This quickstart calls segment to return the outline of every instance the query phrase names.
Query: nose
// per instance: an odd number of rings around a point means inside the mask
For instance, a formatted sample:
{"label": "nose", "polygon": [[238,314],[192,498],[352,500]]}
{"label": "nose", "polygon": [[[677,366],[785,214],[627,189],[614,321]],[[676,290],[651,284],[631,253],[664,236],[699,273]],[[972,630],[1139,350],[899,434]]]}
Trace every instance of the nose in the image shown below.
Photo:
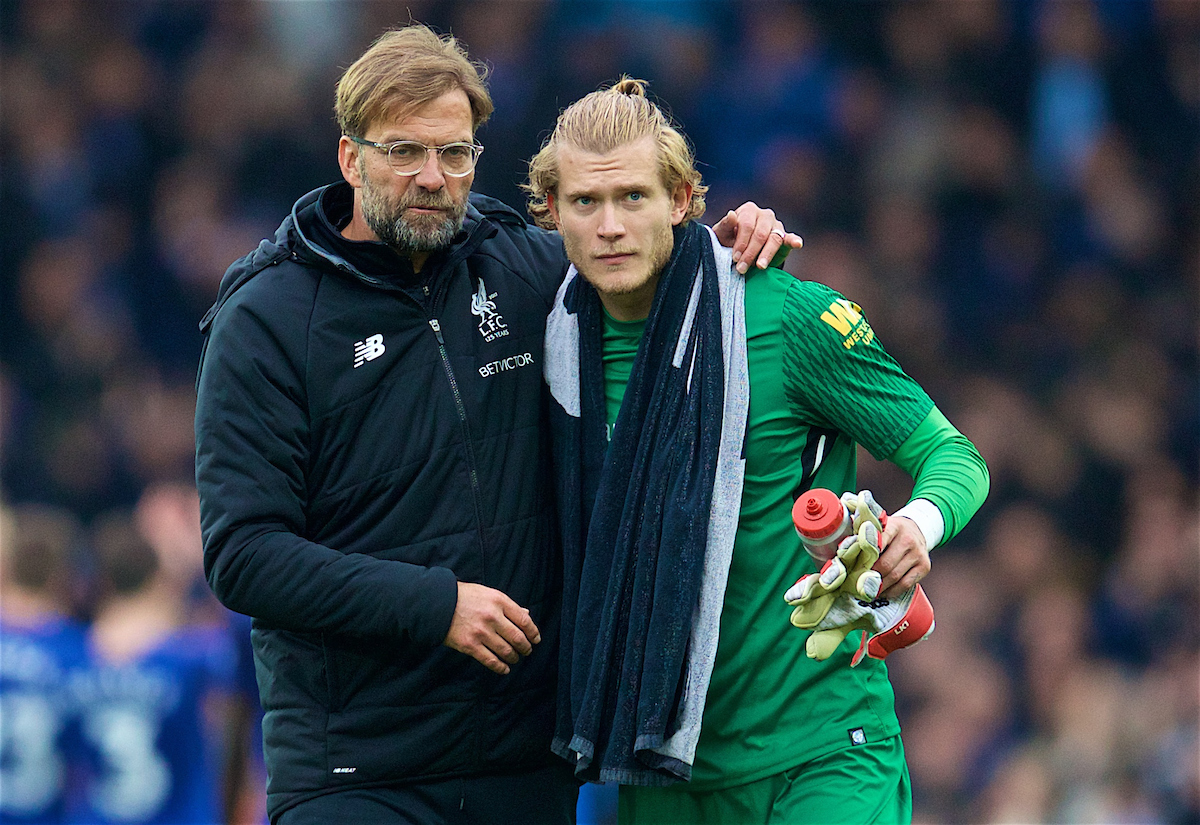
{"label": "nose", "polygon": [[605,203],[602,208],[600,221],[597,228],[598,234],[602,237],[610,240],[622,236],[624,233],[623,223],[621,222],[619,213],[614,204],[610,203]]}
{"label": "nose", "polygon": [[446,180],[441,168],[440,159],[436,151],[429,151],[426,161],[422,169],[414,178],[416,184],[427,191],[435,192],[444,187]]}

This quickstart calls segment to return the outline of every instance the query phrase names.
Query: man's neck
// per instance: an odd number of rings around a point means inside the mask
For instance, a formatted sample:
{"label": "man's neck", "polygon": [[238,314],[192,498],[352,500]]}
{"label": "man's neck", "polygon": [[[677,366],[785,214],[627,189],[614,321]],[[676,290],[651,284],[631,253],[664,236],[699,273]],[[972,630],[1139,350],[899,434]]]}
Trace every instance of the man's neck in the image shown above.
{"label": "man's neck", "polygon": [[174,591],[159,580],[135,594],[111,598],[101,608],[92,624],[92,634],[98,649],[109,662],[119,663],[134,659],[154,648],[184,622],[184,604],[180,593]]}

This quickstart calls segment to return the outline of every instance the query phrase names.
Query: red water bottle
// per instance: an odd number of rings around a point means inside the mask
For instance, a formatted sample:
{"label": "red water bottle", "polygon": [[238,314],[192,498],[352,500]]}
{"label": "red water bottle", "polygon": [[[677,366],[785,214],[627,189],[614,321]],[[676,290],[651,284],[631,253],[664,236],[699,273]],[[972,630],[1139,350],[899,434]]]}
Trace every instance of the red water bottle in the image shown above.
{"label": "red water bottle", "polygon": [[797,499],[792,508],[793,523],[807,551],[817,562],[819,567],[835,556],[839,542],[853,532],[853,521],[850,511],[833,491],[822,488],[807,491]]}

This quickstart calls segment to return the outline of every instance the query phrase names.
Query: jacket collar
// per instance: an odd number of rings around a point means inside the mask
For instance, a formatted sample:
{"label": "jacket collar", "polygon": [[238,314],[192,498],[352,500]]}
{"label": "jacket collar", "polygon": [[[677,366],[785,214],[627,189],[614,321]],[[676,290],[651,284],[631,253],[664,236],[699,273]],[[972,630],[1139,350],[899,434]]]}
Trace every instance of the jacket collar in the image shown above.
{"label": "jacket collar", "polygon": [[[328,195],[333,219],[337,220],[337,204],[351,195],[349,183],[339,182],[311,191],[297,200],[288,216],[278,228],[273,239],[264,239],[255,250],[232,264],[223,276],[216,299],[199,324],[202,334],[207,332],[220,308],[234,292],[263,269],[292,256],[308,264],[337,271],[360,282],[379,289],[402,290],[405,286],[394,278],[381,277],[366,270],[351,257],[332,247],[341,245],[323,243],[314,225],[322,199]],[[499,224],[524,225],[525,221],[519,213],[496,199],[472,193],[463,227],[446,251],[431,257],[432,273],[448,271],[475,251],[485,241],[497,233]],[[381,243],[370,244],[387,250]]]}
{"label": "jacket collar", "polygon": [[497,233],[497,223],[525,222],[520,215],[500,201],[472,193],[463,226],[447,248],[431,255],[421,273],[414,274],[408,259],[381,243],[372,241],[351,241],[339,233],[351,207],[352,188],[344,181],[313,190],[298,200],[277,235],[277,243],[286,236],[300,257],[314,263],[329,266],[368,285],[385,289],[405,288],[430,281],[468,256],[483,242]]}

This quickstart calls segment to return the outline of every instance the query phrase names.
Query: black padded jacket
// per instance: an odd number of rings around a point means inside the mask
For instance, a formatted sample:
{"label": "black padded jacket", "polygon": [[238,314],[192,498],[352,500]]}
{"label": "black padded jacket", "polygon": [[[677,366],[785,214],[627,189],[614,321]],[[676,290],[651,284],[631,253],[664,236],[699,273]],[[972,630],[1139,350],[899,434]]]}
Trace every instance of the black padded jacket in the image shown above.
{"label": "black padded jacket", "polygon": [[[252,638],[263,708],[270,814],[334,788],[402,783],[536,767],[550,762],[561,581],[546,445],[542,358],[546,314],[567,264],[559,236],[535,228],[501,202],[474,195],[462,230],[447,250],[434,254],[418,274],[381,244],[344,241],[337,232],[335,215],[348,215],[350,187],[338,183],[302,197],[273,238],[231,266],[201,327],[206,339],[197,380],[196,443],[206,576],[224,605],[254,617]],[[455,609],[458,580],[498,588],[530,611],[544,639],[509,675],[497,676],[472,659],[441,645]]]}

